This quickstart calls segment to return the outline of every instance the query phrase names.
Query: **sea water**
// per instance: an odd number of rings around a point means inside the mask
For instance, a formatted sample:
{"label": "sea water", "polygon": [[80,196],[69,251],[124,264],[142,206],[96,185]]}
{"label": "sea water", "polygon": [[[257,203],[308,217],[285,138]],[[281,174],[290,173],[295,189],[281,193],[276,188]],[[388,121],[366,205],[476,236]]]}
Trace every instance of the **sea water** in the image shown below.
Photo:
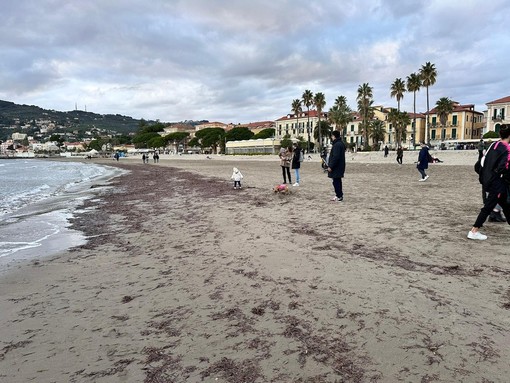
{"label": "sea water", "polygon": [[7,259],[34,258],[52,254],[85,243],[86,240],[82,233],[69,229],[69,219],[84,200],[93,196],[91,185],[97,183],[101,184],[114,177],[123,173],[120,169],[89,163],[41,160],[35,159],[9,159],[0,161],[0,262],[4,264]]}

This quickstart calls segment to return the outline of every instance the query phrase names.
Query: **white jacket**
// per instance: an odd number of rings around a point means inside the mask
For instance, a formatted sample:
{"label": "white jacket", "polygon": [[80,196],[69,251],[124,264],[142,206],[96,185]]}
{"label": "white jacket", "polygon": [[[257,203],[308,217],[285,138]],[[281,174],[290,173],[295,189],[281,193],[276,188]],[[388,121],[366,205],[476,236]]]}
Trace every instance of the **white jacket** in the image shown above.
{"label": "white jacket", "polygon": [[243,176],[241,172],[236,168],[233,169],[233,175],[232,173],[231,179],[235,181],[241,181],[243,178]]}

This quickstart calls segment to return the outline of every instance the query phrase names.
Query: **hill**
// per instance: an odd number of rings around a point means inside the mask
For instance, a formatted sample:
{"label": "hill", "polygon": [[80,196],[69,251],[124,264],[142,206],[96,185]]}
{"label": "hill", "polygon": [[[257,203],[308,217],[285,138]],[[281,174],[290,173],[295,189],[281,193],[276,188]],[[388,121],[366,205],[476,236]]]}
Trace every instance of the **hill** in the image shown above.
{"label": "hill", "polygon": [[[122,134],[127,134],[137,132],[140,121],[131,117],[118,114],[99,114],[77,110],[65,112],[43,109],[37,106],[31,105],[21,105],[6,101],[0,100],[0,140],[5,134],[6,128],[15,125],[33,124],[39,120],[49,120],[68,129],[82,131],[94,128],[112,131]],[[9,129],[9,135],[13,129]],[[146,121],[149,123],[155,122],[153,121]]]}

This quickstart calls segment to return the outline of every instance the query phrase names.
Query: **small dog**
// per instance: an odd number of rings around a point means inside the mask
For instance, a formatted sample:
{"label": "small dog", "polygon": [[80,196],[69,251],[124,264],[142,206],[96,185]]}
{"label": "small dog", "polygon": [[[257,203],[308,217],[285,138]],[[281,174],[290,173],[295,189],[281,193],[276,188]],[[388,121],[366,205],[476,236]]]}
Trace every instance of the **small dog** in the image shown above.
{"label": "small dog", "polygon": [[286,184],[278,184],[280,185],[276,185],[273,189],[273,192],[276,194],[290,194],[290,190]]}

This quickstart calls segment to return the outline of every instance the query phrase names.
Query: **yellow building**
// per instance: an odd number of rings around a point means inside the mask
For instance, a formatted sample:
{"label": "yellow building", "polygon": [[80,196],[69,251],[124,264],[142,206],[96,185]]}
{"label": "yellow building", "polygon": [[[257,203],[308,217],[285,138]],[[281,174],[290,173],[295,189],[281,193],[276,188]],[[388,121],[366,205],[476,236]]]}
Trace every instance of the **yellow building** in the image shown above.
{"label": "yellow building", "polygon": [[429,119],[430,123],[429,130],[430,143],[435,146],[444,143],[448,144],[448,142],[471,140],[476,140],[482,137],[484,125],[484,116],[482,112],[475,111],[474,104],[470,104],[462,105],[455,101],[453,112],[448,115],[446,125],[442,126],[435,107],[429,113]]}

